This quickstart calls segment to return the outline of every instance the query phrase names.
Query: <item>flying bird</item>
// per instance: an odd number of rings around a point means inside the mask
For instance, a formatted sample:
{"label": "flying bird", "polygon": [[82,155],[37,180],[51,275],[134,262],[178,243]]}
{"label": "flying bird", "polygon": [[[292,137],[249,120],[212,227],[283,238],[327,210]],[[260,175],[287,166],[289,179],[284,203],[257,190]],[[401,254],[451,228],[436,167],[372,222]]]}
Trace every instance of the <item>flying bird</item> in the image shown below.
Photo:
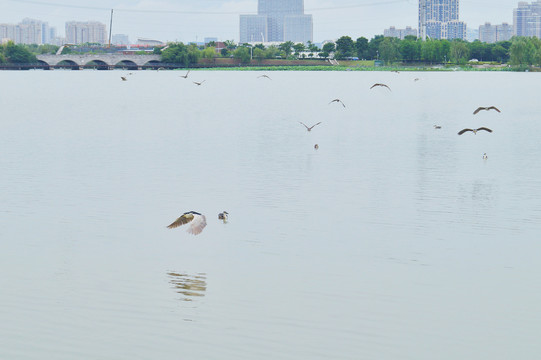
{"label": "flying bird", "polygon": [[489,106],[491,107],[478,107],[473,113],[474,115],[481,111],[481,110],[485,110],[487,111],[492,110],[496,110],[499,114],[501,111],[499,109],[494,106]]}
{"label": "flying bird", "polygon": [[371,89],[375,87],[386,87],[389,91],[393,91],[390,88],[390,87],[385,84],[381,83],[376,83],[369,88]]}
{"label": "flying bird", "polygon": [[186,79],[187,78],[189,73],[190,73],[190,71],[189,69],[185,75],[181,75],[179,76]]}
{"label": "flying bird", "polygon": [[225,223],[228,221],[228,213],[227,211],[223,211],[223,212],[218,214],[218,219],[222,220],[224,224]]}
{"label": "flying bird", "polygon": [[207,224],[205,216],[197,212],[193,211],[190,211],[183,214],[167,227],[171,229],[178,227],[182,225],[190,223],[190,225],[187,230],[187,232],[192,234],[197,235],[202,232],[202,231]]}
{"label": "flying bird", "polygon": [[339,99],[335,99],[330,102],[328,103],[330,104],[334,102],[341,103],[344,108],[346,107],[344,103]]}
{"label": "flying bird", "polygon": [[319,122],[311,126],[310,127],[303,123],[304,122],[298,122],[300,123],[306,127],[307,131],[311,131],[314,127],[320,124],[322,123],[320,122]]}
{"label": "flying bird", "polygon": [[127,78],[123,76],[121,76],[121,80],[123,81],[127,81]]}
{"label": "flying bird", "polygon": [[262,76],[258,76],[258,78],[266,78],[270,80],[273,80],[267,75],[260,75]]}
{"label": "flying bird", "polygon": [[194,81],[193,83],[199,86],[203,84],[206,80],[204,80],[200,82],[196,82]]}
{"label": "flying bird", "polygon": [[466,128],[458,132],[458,135],[461,135],[466,132],[470,131],[474,133],[475,135],[478,131],[482,130],[487,131],[491,133],[492,131],[491,129],[484,127],[479,127],[481,128],[473,129]]}

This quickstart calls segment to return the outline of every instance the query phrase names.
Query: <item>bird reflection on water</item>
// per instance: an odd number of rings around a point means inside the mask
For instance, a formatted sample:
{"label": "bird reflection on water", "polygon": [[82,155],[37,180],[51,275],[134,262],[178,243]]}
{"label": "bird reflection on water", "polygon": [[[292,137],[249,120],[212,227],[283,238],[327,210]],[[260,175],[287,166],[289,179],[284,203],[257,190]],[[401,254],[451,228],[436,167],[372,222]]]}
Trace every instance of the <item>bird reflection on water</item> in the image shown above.
{"label": "bird reflection on water", "polygon": [[169,278],[169,283],[172,284],[177,293],[182,294],[180,300],[185,301],[193,301],[197,297],[203,297],[207,288],[206,277],[206,273],[196,273],[195,275],[185,274],[187,273],[168,272],[167,274]]}

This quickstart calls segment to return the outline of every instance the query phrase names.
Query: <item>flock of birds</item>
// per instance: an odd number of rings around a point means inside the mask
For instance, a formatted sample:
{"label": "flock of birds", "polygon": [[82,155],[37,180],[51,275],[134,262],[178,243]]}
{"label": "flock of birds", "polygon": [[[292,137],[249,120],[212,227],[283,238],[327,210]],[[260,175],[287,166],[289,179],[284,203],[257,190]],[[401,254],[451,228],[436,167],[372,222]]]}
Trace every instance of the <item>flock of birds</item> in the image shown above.
{"label": "flock of birds", "polygon": [[[190,211],[184,213],[168,226],[167,228],[173,229],[185,224],[189,224],[186,232],[196,235],[200,234],[207,225],[206,217],[202,214],[194,211]],[[461,135],[467,132],[471,132],[475,134],[480,131],[493,132],[490,128],[484,127],[477,128],[465,128],[459,131],[457,135]],[[496,110],[499,114],[501,112],[497,107],[493,106],[484,107],[480,106],[472,113],[475,115],[482,111]],[[227,224],[229,214],[226,210],[218,214],[218,219]],[[300,121],[298,122],[305,127],[308,132],[311,132],[314,128],[323,122],[318,122],[310,126]],[[378,87],[385,88],[392,91],[388,85],[383,83],[374,83],[370,88],[370,90]],[[343,109],[347,107],[341,99],[336,98],[330,101],[328,105],[335,103],[342,105]],[[133,73],[129,73],[125,76],[121,76],[121,81],[127,81],[129,75],[133,75]],[[192,81],[195,85],[200,86],[206,81],[204,80],[200,81]],[[180,75],[181,78],[187,79],[190,73],[190,69],[184,75]],[[261,75],[257,77],[272,80],[272,78],[267,75]],[[441,125],[434,125],[434,129],[441,129]],[[482,158],[486,160],[488,157],[485,152]],[[314,149],[319,149],[319,145],[315,143]],[[420,79],[415,77],[414,81],[418,81]]]}

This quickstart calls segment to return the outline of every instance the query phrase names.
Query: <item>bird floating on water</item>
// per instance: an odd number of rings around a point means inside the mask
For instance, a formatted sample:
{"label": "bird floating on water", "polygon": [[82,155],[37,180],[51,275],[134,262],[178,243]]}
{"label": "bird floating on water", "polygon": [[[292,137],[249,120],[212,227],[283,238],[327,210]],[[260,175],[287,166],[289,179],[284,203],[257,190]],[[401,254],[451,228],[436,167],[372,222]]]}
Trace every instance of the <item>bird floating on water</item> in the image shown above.
{"label": "bird floating on water", "polygon": [[320,122],[319,122],[311,126],[310,127],[305,124],[304,123],[299,121],[299,123],[305,126],[307,130],[307,131],[311,131],[314,127],[322,123]]}
{"label": "bird floating on water", "polygon": [[204,80],[200,82],[196,82],[194,81],[193,83],[199,86],[203,84],[206,80]]}
{"label": "bird floating on water", "polygon": [[193,211],[190,211],[183,214],[167,227],[171,229],[178,227],[182,225],[190,223],[190,225],[187,230],[187,232],[192,234],[197,235],[202,232],[202,231],[207,224],[205,216],[197,212]]}
{"label": "bird floating on water", "polygon": [[260,78],[266,78],[270,80],[273,80],[267,75],[261,75],[257,77]]}
{"label": "bird floating on water", "polygon": [[222,220],[225,224],[228,220],[228,213],[227,211],[223,211],[223,212],[218,214],[218,219]]}
{"label": "bird floating on water", "polygon": [[318,143],[317,145],[316,143],[314,146],[314,149],[316,149],[316,151],[319,147]]}
{"label": "bird floating on water", "polygon": [[123,81],[127,81],[127,77],[121,76],[121,80]]}
{"label": "bird floating on water", "polygon": [[372,89],[375,87],[385,87],[390,91],[392,91],[389,86],[385,85],[387,84],[380,83],[376,83],[369,88]]}
{"label": "bird floating on water", "polygon": [[489,159],[488,158],[487,154],[485,153],[484,152],[483,159],[485,160]]}
{"label": "bird floating on water", "polygon": [[492,110],[496,110],[499,114],[501,111],[499,109],[494,106],[489,106],[491,107],[478,107],[473,113],[474,115],[481,111],[481,110],[485,110],[487,111]]}
{"label": "bird floating on water", "polygon": [[342,104],[342,106],[345,108],[346,107],[344,103],[339,99],[334,99],[330,102],[328,103],[330,104],[334,102],[336,102]]}
{"label": "bird floating on water", "polygon": [[478,131],[483,130],[491,133],[492,131],[491,129],[484,127],[479,127],[481,128],[473,129],[466,128],[458,132],[458,135],[461,135],[466,132],[470,131],[474,133],[475,135]]}
{"label": "bird floating on water", "polygon": [[186,79],[187,78],[189,73],[190,73],[190,71],[189,69],[185,75],[181,75],[179,76]]}
{"label": "bird floating on water", "polygon": [[434,129],[441,129],[442,127],[443,126],[437,125],[433,125]]}

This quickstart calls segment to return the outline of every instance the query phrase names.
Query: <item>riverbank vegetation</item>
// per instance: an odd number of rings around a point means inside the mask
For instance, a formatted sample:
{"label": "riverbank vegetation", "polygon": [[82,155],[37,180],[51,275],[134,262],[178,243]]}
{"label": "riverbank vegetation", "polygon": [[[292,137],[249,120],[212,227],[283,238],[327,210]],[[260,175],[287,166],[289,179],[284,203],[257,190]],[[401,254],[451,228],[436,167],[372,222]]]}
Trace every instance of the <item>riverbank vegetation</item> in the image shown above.
{"label": "riverbank vegetation", "polygon": [[[223,42],[211,42],[205,45],[187,44],[180,42],[170,43],[166,46],[147,49],[142,49],[132,54],[160,54],[163,63],[176,64],[185,67],[277,66],[284,65],[315,68],[330,66],[329,60],[337,60],[340,65],[346,64],[350,68],[384,65],[378,69],[402,67],[417,68],[421,70],[439,65],[446,67],[453,66],[463,68],[484,64],[495,66],[499,64],[509,64],[515,69],[526,69],[541,66],[541,40],[534,37],[515,37],[510,40],[490,44],[477,41],[469,42],[461,40],[444,40],[430,39],[423,41],[414,36],[407,36],[401,39],[377,35],[370,40],[362,36],[355,40],[348,36],[343,36],[333,42],[326,42],[320,47],[312,43],[303,44],[288,41],[277,45],[265,46],[261,44],[237,44],[231,40]],[[31,64],[37,62],[36,54],[55,54],[60,47],[53,45],[25,45],[9,42],[0,46],[0,64]],[[108,53],[127,50],[120,48],[106,48],[98,44],[85,44],[64,48],[63,54],[72,53]]]}

